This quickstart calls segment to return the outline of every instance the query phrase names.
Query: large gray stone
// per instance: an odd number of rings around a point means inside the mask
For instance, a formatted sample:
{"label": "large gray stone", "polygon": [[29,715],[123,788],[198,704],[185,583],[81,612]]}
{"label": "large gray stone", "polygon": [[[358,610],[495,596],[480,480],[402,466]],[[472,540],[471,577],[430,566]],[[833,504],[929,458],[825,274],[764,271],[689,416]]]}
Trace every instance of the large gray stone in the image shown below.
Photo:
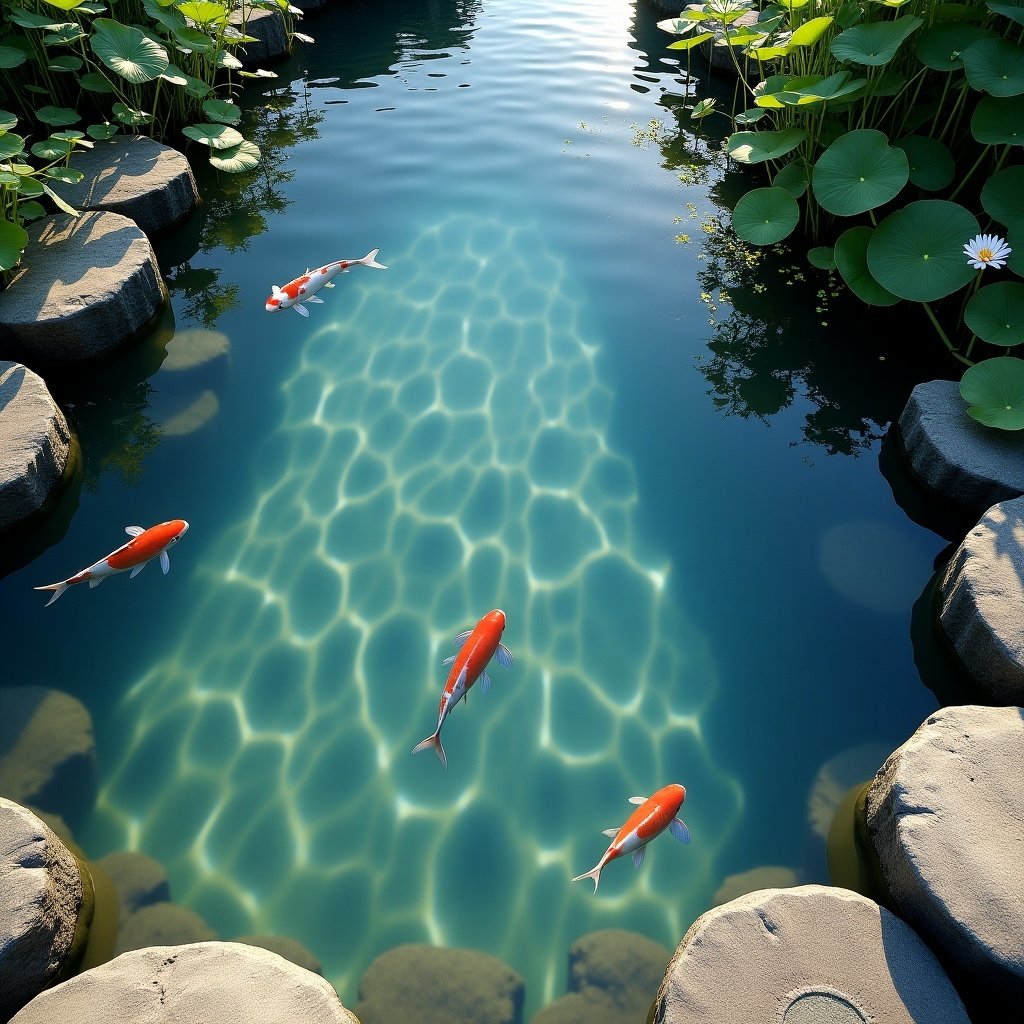
{"label": "large gray stone", "polygon": [[279,11],[262,8],[253,8],[243,4],[229,16],[228,25],[245,35],[255,38],[255,42],[247,43],[233,51],[235,55],[245,67],[273,63],[284,58],[288,52],[288,41],[282,16]]}
{"label": "large gray stone", "polygon": [[532,1024],[614,1024],[644,1021],[657,992],[671,954],[668,949],[640,934],[618,929],[608,929],[584,935],[571,946],[569,952],[567,993],[533,1016]]}
{"label": "large gray stone", "polygon": [[138,226],[128,218],[110,212],[88,212],[77,218],[62,216],[43,219],[28,226],[30,243],[9,287],[0,293],[0,354],[15,357],[36,368],[70,368],[116,351],[153,319],[167,296],[150,241]]}
{"label": "large gray stone", "polygon": [[13,1018],[12,1024],[200,1024],[360,1024],[356,1017],[343,1007],[330,983],[269,951],[237,943],[211,942],[163,947],[152,947],[125,953],[106,964],[87,971],[38,996]]}
{"label": "large gray stone", "polygon": [[140,852],[124,851],[107,854],[98,860],[97,865],[107,874],[117,893],[121,917],[125,918],[144,907],[170,901],[170,891],[168,877],[162,864],[153,858]]}
{"label": "large gray stone", "polygon": [[59,816],[74,827],[92,812],[97,784],[95,743],[91,718],[87,709],[78,699],[61,691],[37,686],[0,688],[0,792],[11,799]]}
{"label": "large gray stone", "polygon": [[1019,1008],[1024,1004],[1024,785],[1024,712],[1018,708],[989,708],[969,705],[943,708],[928,718],[907,742],[892,754],[867,792],[866,821],[881,872],[896,909],[934,948],[962,989],[984,989],[985,998]]}
{"label": "large gray stone", "polygon": [[6,1021],[31,999],[56,981],[77,949],[76,934],[80,916],[87,928],[91,904],[91,888],[81,875],[78,863],[70,851],[36,815],[13,801],[0,797],[0,1021]]}
{"label": "large gray stone", "polygon": [[759,890],[705,913],[693,924],[680,943],[664,977],[653,1016],[656,1024],[873,1024],[969,1024],[963,1005],[934,955],[907,924],[872,901],[847,889],[807,884],[791,889]]}
{"label": "large gray stone", "polygon": [[523,979],[499,960],[483,952],[465,949],[449,949],[427,945],[409,944],[391,949],[375,959],[361,979],[355,1013],[364,1024],[521,1024],[524,994]]}
{"label": "large gray stone", "polygon": [[1024,705],[1024,570],[1024,497],[1000,503],[990,508],[962,542],[948,564],[939,584],[941,626],[969,675],[984,695],[994,703]]}
{"label": "large gray stone", "polygon": [[13,526],[29,518],[41,509],[62,479],[71,452],[72,434],[64,415],[51,396],[43,380],[20,363],[0,360],[0,531]]}
{"label": "large gray stone", "polygon": [[123,135],[95,144],[91,150],[75,151],[72,165],[85,176],[77,185],[61,185],[61,197],[79,210],[104,210],[128,216],[148,235],[152,236],[180,222],[195,208],[199,200],[199,193],[189,163],[182,153],[145,136]]}
{"label": "large gray stone", "polygon": [[1024,495],[1024,447],[1016,433],[984,427],[967,415],[965,402],[959,392],[959,386],[955,381],[938,380],[917,384],[898,422],[902,446],[913,470],[926,487],[943,498],[956,509],[976,520],[993,504]]}

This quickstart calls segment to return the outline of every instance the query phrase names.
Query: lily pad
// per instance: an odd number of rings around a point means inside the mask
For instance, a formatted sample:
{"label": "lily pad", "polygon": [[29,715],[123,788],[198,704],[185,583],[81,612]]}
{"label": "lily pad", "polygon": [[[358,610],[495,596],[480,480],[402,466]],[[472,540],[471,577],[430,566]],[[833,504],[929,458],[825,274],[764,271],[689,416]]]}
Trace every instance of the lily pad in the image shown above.
{"label": "lily pad", "polygon": [[60,160],[67,156],[73,150],[73,144],[66,140],[55,140],[51,138],[35,144],[31,148],[32,154],[43,160],[50,161]]}
{"label": "lily pad", "polygon": [[733,210],[732,221],[733,229],[740,238],[755,245],[768,245],[776,243],[790,234],[799,222],[799,206],[790,192],[780,187],[754,189],[741,198]]}
{"label": "lily pad", "polygon": [[964,49],[962,57],[967,78],[972,88],[999,97],[1010,97],[1024,94],[1024,47],[1007,39],[998,38],[978,40]]}
{"label": "lily pad", "polygon": [[1024,2],[1021,0],[987,0],[986,7],[993,12],[1004,16],[1020,24],[1024,24]]}
{"label": "lily pad", "polygon": [[78,82],[81,87],[87,91],[102,94],[108,94],[114,92],[113,86],[104,75],[98,72],[89,72],[79,78]]}
{"label": "lily pad", "polygon": [[949,185],[953,180],[955,173],[955,162],[947,147],[937,140],[922,135],[908,135],[896,141],[895,145],[906,153],[910,167],[909,181],[925,191],[938,191]]}
{"label": "lily pad", "polygon": [[1024,360],[1007,356],[1001,356],[982,361],[967,370],[961,380],[960,389],[961,395],[968,404],[967,412],[973,418],[984,425],[1006,430],[1024,430]]}
{"label": "lily pad", "polygon": [[230,11],[224,5],[204,0],[187,0],[177,5],[180,13],[197,25],[210,25],[219,26],[227,20]]}
{"label": "lily pad", "polygon": [[24,151],[25,140],[19,135],[12,133],[6,133],[0,137],[0,160],[8,160],[20,154]]}
{"label": "lily pad", "polygon": [[118,133],[118,128],[106,121],[105,123],[88,125],[87,132],[90,138],[100,141],[108,140]]}
{"label": "lily pad", "polygon": [[980,232],[976,216],[958,204],[941,200],[921,200],[889,215],[876,228],[867,249],[867,263],[873,277],[888,290],[902,298],[924,302],[936,300],[959,290],[976,277],[963,252],[964,244]]}
{"label": "lily pad", "polygon": [[842,62],[851,62],[867,66],[880,66],[889,62],[895,55],[902,43],[923,24],[923,20],[914,14],[890,21],[882,21],[859,24],[842,32],[833,39],[830,48],[833,55]]}
{"label": "lily pad", "polygon": [[1024,145],[1024,103],[1013,97],[998,97],[987,95],[980,99],[971,120],[971,132],[976,141],[988,145]]}
{"label": "lily pad", "polygon": [[846,133],[829,146],[813,166],[812,187],[815,198],[824,209],[839,216],[852,216],[884,205],[900,192],[909,179],[909,163],[906,154],[900,149],[889,146],[887,138],[882,132],[872,129],[863,129]]}
{"label": "lily pad", "polygon": [[807,190],[809,183],[809,173],[807,165],[801,160],[795,160],[782,168],[775,176],[772,183],[776,186],[784,188],[796,199],[800,198]]}
{"label": "lily pad", "polygon": [[215,168],[230,173],[241,173],[252,169],[257,166],[261,158],[260,149],[253,143],[246,140],[231,149],[222,150],[212,153],[210,157],[210,162]]}
{"label": "lily pad", "polygon": [[235,104],[222,100],[215,99],[205,101],[202,106],[203,111],[211,121],[231,125],[237,124],[240,120],[241,116],[240,108]]}
{"label": "lily pad", "polygon": [[0,220],[0,271],[9,270],[15,266],[19,260],[22,252],[28,243],[28,234],[20,225],[4,220]]}
{"label": "lily pad", "polygon": [[243,137],[236,129],[224,124],[207,123],[184,127],[182,133],[193,140],[209,146],[216,150],[227,150],[237,146],[243,141]]}
{"label": "lily pad", "polygon": [[754,107],[744,111],[736,115],[735,122],[742,125],[751,124],[759,120],[767,114],[766,109]]}
{"label": "lily pad", "polygon": [[169,61],[167,50],[136,28],[125,26],[110,19],[97,18],[92,21],[91,48],[105,65],[128,82],[135,84],[151,81],[160,76],[167,68]]}
{"label": "lily pad", "polygon": [[995,220],[1008,227],[1018,223],[1024,224],[1024,165],[1015,165],[1003,169],[988,179],[981,190],[981,203],[984,210]]}
{"label": "lily pad", "polygon": [[1007,348],[1024,343],[1024,284],[1012,281],[1001,281],[982,288],[972,296],[964,311],[964,321],[971,331],[986,343]]}
{"label": "lily pad", "polygon": [[81,120],[80,115],[73,109],[48,105],[36,110],[36,117],[43,123],[55,127],[60,127],[76,123]]}
{"label": "lily pad", "polygon": [[777,131],[755,131],[734,133],[728,138],[726,148],[731,157],[741,163],[752,164],[778,159],[795,149],[803,142],[807,134],[806,128],[789,128]]}
{"label": "lily pad", "polygon": [[873,234],[873,229],[867,226],[857,226],[847,230],[837,239],[834,249],[834,256],[836,267],[844,281],[853,293],[868,305],[891,306],[899,302],[899,297],[886,289],[873,277],[868,267],[866,257],[867,249]]}
{"label": "lily pad", "polygon": [[17,116],[12,113],[5,110],[0,110],[0,134],[4,134],[16,126],[18,122]]}
{"label": "lily pad", "polygon": [[4,45],[0,45],[0,69],[6,70],[16,68],[27,61],[27,55],[20,48]]}
{"label": "lily pad", "polygon": [[832,270],[837,268],[834,247],[815,247],[808,251],[807,256],[808,262],[813,266],[822,270]]}
{"label": "lily pad", "polygon": [[990,30],[974,25],[965,25],[961,23],[937,24],[922,31],[916,41],[916,51],[918,59],[928,68],[942,72],[949,72],[963,68],[963,51],[969,46],[982,39],[999,39],[998,35]]}

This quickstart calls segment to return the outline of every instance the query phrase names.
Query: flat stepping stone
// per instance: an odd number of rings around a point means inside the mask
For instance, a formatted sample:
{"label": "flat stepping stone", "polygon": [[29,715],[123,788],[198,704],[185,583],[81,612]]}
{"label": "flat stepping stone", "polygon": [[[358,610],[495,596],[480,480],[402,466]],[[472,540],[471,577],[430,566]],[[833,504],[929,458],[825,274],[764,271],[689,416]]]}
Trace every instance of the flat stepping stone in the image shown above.
{"label": "flat stepping stone", "polygon": [[390,949],[373,961],[359,983],[359,998],[353,1012],[365,1024],[521,1024],[525,990],[522,978],[497,958],[476,950],[443,948],[429,945],[407,944]]}
{"label": "flat stepping stone", "polygon": [[232,51],[247,69],[255,65],[273,63],[282,59],[288,55],[288,41],[282,16],[278,10],[273,11],[262,8],[249,8],[244,5],[231,13],[228,19],[228,24],[242,33],[254,38],[256,42],[248,43]]}
{"label": "flat stepping stone", "polygon": [[662,1024],[861,1024],[970,1024],[963,1005],[933,953],[905,922],[870,900],[849,890],[819,885],[806,885],[788,889],[758,890],[707,912],[695,921],[679,945],[664,978],[652,1019]]}
{"label": "flat stepping stone", "polygon": [[941,627],[967,672],[982,693],[995,704],[1024,705],[1024,627],[1021,612],[1024,601],[1024,497],[999,503],[990,508],[964,539],[948,564],[939,584]]}
{"label": "flat stepping stone", "polygon": [[973,522],[978,520],[993,504],[1024,495],[1024,448],[1017,433],[987,428],[967,415],[965,403],[955,381],[936,380],[916,385],[898,421],[899,433],[903,450],[916,477],[931,491]]}
{"label": "flat stepping stone", "polygon": [[19,803],[59,816],[72,826],[87,818],[93,810],[97,784],[95,742],[91,717],[85,706],[75,697],[58,690],[35,686],[0,688],[0,792]]}
{"label": "flat stepping stone", "polygon": [[0,797],[0,1020],[6,1021],[39,993],[54,983],[71,958],[80,951],[75,935],[79,917],[91,915],[91,885],[84,886],[78,864],[71,852],[35,814],[13,801]]}
{"label": "flat stepping stone", "polygon": [[36,368],[66,369],[114,353],[151,322],[167,298],[153,249],[145,233],[130,219],[112,212],[87,212],[76,218],[62,216],[39,220],[28,226],[30,241],[23,262],[9,287],[0,294],[0,353],[13,355]]}
{"label": "flat stepping stone", "polygon": [[928,718],[907,742],[892,754],[869,789],[866,801],[866,822],[884,880],[896,909],[937,952],[968,1002],[981,991],[980,1005],[994,1007],[1000,999],[1009,1011],[999,1020],[1019,1019],[1024,997],[1024,786],[1024,719],[1020,708],[991,708],[968,705],[943,708]]}
{"label": "flat stepping stone", "polygon": [[11,1024],[53,1024],[57,1021],[109,1024],[183,1024],[189,1022],[219,1024],[360,1024],[343,1005],[329,982],[267,950],[232,942],[210,942],[135,950],[81,974],[36,997],[12,1019]]}
{"label": "flat stepping stone", "polygon": [[645,1021],[671,956],[670,950],[640,934],[620,929],[609,929],[586,934],[573,943],[569,950],[567,994],[554,1001],[533,1017],[531,1024],[620,1024],[625,1021]]}
{"label": "flat stepping stone", "polygon": [[25,521],[40,511],[57,488],[67,467],[73,444],[72,432],[63,413],[51,396],[42,378],[21,364],[9,361],[0,361],[0,497],[0,531]]}
{"label": "flat stepping stone", "polygon": [[91,150],[76,150],[73,159],[74,168],[83,172],[83,180],[75,185],[61,185],[61,196],[77,210],[108,210],[130,218],[149,236],[157,235],[183,220],[199,203],[199,194],[191,168],[185,156],[177,150],[142,135],[120,135],[106,141],[96,142]]}

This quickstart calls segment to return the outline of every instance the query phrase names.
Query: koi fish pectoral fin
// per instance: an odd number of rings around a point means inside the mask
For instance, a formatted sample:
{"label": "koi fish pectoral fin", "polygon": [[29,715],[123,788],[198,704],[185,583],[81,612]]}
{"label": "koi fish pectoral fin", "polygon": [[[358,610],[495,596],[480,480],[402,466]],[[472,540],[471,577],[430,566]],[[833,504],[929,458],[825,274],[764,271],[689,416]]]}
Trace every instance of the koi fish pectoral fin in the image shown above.
{"label": "koi fish pectoral fin", "polygon": [[309,312],[303,304],[296,302],[291,308],[304,317],[309,317]]}
{"label": "koi fish pectoral fin", "polygon": [[144,568],[147,563],[143,562],[133,568],[129,576],[129,579],[134,579]]}
{"label": "koi fish pectoral fin", "polygon": [[602,834],[608,837],[613,838],[618,834],[619,828],[613,827],[602,831]]}
{"label": "koi fish pectoral fin", "polygon": [[691,835],[685,823],[680,818],[673,818],[669,825],[670,834],[680,842],[687,845],[691,844]]}
{"label": "koi fish pectoral fin", "polygon": [[635,796],[629,798],[628,802],[635,805],[640,805],[646,802],[647,797],[639,796]]}
{"label": "koi fish pectoral fin", "polygon": [[504,668],[511,670],[514,666],[514,658],[511,653],[503,644],[499,643],[496,653],[496,657],[499,664]]}
{"label": "koi fish pectoral fin", "polygon": [[142,534],[144,530],[141,526],[125,526],[125,533],[132,537],[136,537]]}
{"label": "koi fish pectoral fin", "polygon": [[488,693],[491,685],[491,681],[485,670],[480,677],[481,689],[484,694]]}
{"label": "koi fish pectoral fin", "polygon": [[646,847],[642,846],[633,852],[632,859],[634,869],[638,869],[644,861]]}
{"label": "koi fish pectoral fin", "polygon": [[104,577],[96,577],[88,580],[89,589],[93,589],[100,585]]}
{"label": "koi fish pectoral fin", "polygon": [[166,551],[161,551],[159,558],[162,572],[166,575],[169,571],[170,565],[169,557]]}
{"label": "koi fish pectoral fin", "polygon": [[303,300],[306,302],[318,304],[323,304],[324,300],[315,295],[309,295]]}
{"label": "koi fish pectoral fin", "polygon": [[336,286],[331,282],[326,282],[322,287],[330,289],[332,289]]}
{"label": "koi fish pectoral fin", "polygon": [[455,660],[456,655],[453,655],[443,660],[442,665],[445,666],[452,664]]}
{"label": "koi fish pectoral fin", "polygon": [[461,648],[472,633],[472,630],[465,630],[454,637],[452,642],[455,647]]}

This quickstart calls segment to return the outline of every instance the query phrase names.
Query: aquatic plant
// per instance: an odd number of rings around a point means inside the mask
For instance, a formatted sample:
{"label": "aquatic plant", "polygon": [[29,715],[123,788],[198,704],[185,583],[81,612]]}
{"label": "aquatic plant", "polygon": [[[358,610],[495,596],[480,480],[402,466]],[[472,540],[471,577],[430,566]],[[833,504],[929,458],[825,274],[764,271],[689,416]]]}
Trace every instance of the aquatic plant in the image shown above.
{"label": "aquatic plant", "polygon": [[[982,216],[1006,235],[1006,265],[1016,273],[1024,266],[1017,237],[1024,225],[1024,168],[1010,164],[1013,147],[1024,145],[1024,47],[1019,40],[1024,4],[999,0],[969,4],[939,4],[918,0],[782,0],[758,10],[752,0],[707,0],[658,25],[681,38],[669,48],[688,50],[705,42],[726,52],[737,74],[737,95],[724,148],[736,164],[768,170],[768,184],[750,188],[735,205],[731,224],[737,236],[753,246],[773,245],[800,229],[815,244],[807,258],[817,269],[836,270],[852,293],[869,305],[890,306],[903,301],[918,303],[953,358],[973,368],[976,343],[1008,349],[1024,343],[1024,286],[1003,287],[983,282],[965,247],[982,234]],[[1007,354],[966,384],[999,381],[1000,399],[1015,415],[991,416],[991,404],[973,403],[968,412],[980,421],[1007,429],[1024,429],[1024,361]],[[711,99],[694,104],[690,116],[697,121],[720,112]],[[1004,261],[993,254],[980,263],[994,269]]]}

